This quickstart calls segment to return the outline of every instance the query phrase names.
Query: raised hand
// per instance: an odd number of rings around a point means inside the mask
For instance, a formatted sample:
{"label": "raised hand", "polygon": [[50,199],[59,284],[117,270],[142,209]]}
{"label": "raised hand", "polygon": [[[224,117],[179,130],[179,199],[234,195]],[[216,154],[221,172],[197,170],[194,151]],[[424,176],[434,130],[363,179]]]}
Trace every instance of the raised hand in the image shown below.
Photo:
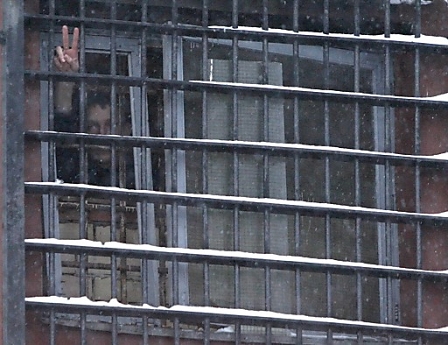
{"label": "raised hand", "polygon": [[79,38],[79,28],[74,28],[71,47],[69,43],[69,38],[68,27],[64,25],[62,28],[62,39],[63,43],[62,46],[56,47],[56,54],[54,58],[54,65],[57,70],[63,72],[77,72],[79,69],[78,48]]}

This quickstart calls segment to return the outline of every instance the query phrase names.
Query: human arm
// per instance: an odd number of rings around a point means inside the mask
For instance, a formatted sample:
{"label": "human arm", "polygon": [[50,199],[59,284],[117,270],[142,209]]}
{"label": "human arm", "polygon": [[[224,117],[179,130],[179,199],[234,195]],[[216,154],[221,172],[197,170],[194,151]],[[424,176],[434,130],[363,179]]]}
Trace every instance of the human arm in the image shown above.
{"label": "human arm", "polygon": [[[79,38],[79,29],[75,28],[73,32],[72,43],[71,48],[69,44],[69,36],[68,27],[64,25],[62,28],[62,46],[56,47],[55,57],[54,57],[53,62],[55,69],[60,72],[78,72],[79,70],[78,48]],[[66,114],[71,113],[72,109],[72,98],[75,88],[75,82],[64,82],[60,81],[55,83],[55,96],[54,100],[55,108],[55,112]]]}

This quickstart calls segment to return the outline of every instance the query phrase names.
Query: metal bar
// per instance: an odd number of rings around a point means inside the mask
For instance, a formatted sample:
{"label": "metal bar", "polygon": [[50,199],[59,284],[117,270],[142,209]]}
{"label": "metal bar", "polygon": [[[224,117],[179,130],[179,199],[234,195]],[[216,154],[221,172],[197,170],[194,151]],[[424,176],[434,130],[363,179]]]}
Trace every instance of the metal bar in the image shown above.
{"label": "metal bar", "polygon": [[262,5],[262,29],[264,30],[268,30],[269,28],[269,15],[268,0],[263,0]]}
{"label": "metal bar", "polygon": [[333,160],[356,161],[375,164],[383,164],[387,161],[392,165],[414,166],[418,164],[425,167],[430,167],[438,169],[448,164],[448,160],[442,156],[424,155],[413,155],[351,149],[338,148],[329,146],[318,146],[302,144],[267,143],[251,142],[231,140],[193,139],[158,137],[132,137],[128,136],[114,137],[99,135],[88,135],[76,133],[30,130],[25,133],[26,139],[40,140],[45,142],[57,139],[59,143],[79,143],[82,139],[88,144],[104,145],[114,141],[125,147],[133,146],[137,147],[142,145],[146,148],[174,149],[173,148],[196,151],[202,151],[205,149],[210,152],[230,152],[250,154],[261,154],[268,153],[274,156],[290,156],[296,154],[303,158],[322,158],[328,155]]}
{"label": "metal bar", "polygon": [[[85,33],[85,23],[83,20],[85,17],[86,7],[85,0],[79,0],[79,12],[81,21],[79,25],[80,34],[79,39],[79,73],[86,73],[85,62],[86,64]],[[87,124],[85,104],[86,104],[86,87],[85,80],[81,80],[79,90],[79,131],[82,133],[86,132]],[[85,143],[82,139],[80,142],[79,157],[79,171],[80,183],[88,183],[87,163]],[[86,232],[87,223],[86,225],[85,194],[80,195],[79,221],[79,239],[87,239]],[[87,296],[86,279],[86,262],[87,258],[84,254],[80,254],[80,277],[79,288],[80,296]],[[81,345],[87,345],[87,322],[85,312],[81,311],[80,315],[81,333]]]}
{"label": "metal bar", "polygon": [[[363,297],[362,276],[358,273],[356,276],[356,310],[357,320],[363,320]],[[355,222],[355,242],[356,262],[362,262],[362,236],[361,219],[356,217]],[[354,92],[360,92],[360,65],[361,67],[360,47],[356,44],[354,54]],[[354,149],[360,149],[360,133],[361,129],[360,106],[358,102],[355,103],[354,126]],[[357,158],[355,161],[355,206],[361,206],[361,183],[360,162]],[[360,23],[360,0],[355,0],[354,5],[354,35],[359,36],[361,32]],[[363,336],[359,331],[357,335],[359,344],[362,344]]]}
{"label": "metal bar", "polygon": [[136,21],[128,21],[93,18],[81,18],[61,16],[50,17],[46,15],[40,15],[26,14],[25,19],[32,24],[37,23],[46,23],[50,20],[60,21],[74,26],[82,23],[90,27],[97,27],[99,23],[109,26],[115,25],[119,30],[128,31],[135,28],[139,29],[145,27],[154,34],[165,34],[170,35],[176,32],[180,35],[196,37],[200,37],[204,30],[208,32],[210,38],[225,38],[230,39],[236,35],[248,40],[259,40],[267,36],[270,42],[292,42],[298,38],[303,44],[321,45],[323,41],[349,44],[354,41],[361,46],[367,48],[382,48],[385,44],[398,49],[409,48],[419,46],[429,51],[440,50],[444,51],[448,49],[448,44],[443,40],[430,42],[410,40],[405,42],[397,36],[391,35],[388,37],[357,36],[350,34],[339,34],[333,33],[326,35],[319,33],[307,32],[303,31],[298,33],[293,31],[285,30],[280,35],[275,31],[255,31],[246,29],[243,27],[229,29],[229,27],[223,26],[216,26],[205,28],[183,24],[173,25],[150,23],[151,22],[144,23]]}
{"label": "metal bar", "polygon": [[211,332],[210,325],[210,320],[207,318],[205,318],[204,321],[204,329],[203,344],[206,345],[210,345]]}
{"label": "metal bar", "polygon": [[[421,153],[421,113],[420,108],[416,104],[414,115],[414,153],[418,155]],[[415,212],[421,212],[421,192],[422,188],[421,181],[421,169],[420,164],[417,163],[414,170],[415,174],[414,184],[415,190]],[[423,288],[422,279],[417,281],[416,305],[417,321],[417,326],[421,327],[423,324]],[[414,95],[418,97],[420,94],[420,78],[421,62],[420,49],[415,48],[414,63]],[[415,224],[416,238],[416,268],[422,268],[423,262],[422,228],[420,223]],[[416,37],[420,35],[421,27],[421,23],[420,19],[421,13],[421,5],[420,0],[415,1],[416,11],[416,22],[415,33]]]}
{"label": "metal bar", "polygon": [[315,330],[326,330],[329,326],[334,332],[341,331],[355,332],[362,329],[366,333],[381,334],[387,333],[405,336],[429,336],[442,338],[448,336],[448,332],[445,328],[431,329],[407,327],[384,324],[354,321],[346,323],[331,319],[298,315],[275,313],[261,313],[257,311],[238,311],[231,309],[221,308],[177,306],[173,308],[142,306],[120,305],[112,304],[108,305],[102,302],[98,303],[93,302],[89,304],[82,303],[76,304],[73,298],[69,301],[65,299],[56,300],[52,298],[39,297],[37,298],[26,298],[26,309],[31,310],[47,310],[53,307],[56,311],[71,312],[78,312],[101,313],[105,316],[115,312],[120,315],[140,316],[145,314],[153,318],[169,319],[184,320],[189,323],[197,321],[201,322],[205,317],[210,318],[210,322],[233,324],[238,321],[243,324],[263,326],[270,323],[272,327],[283,327],[287,326],[293,328],[299,325],[311,327]]}
{"label": "metal bar", "polygon": [[323,33],[325,34],[329,34],[330,32],[330,24],[329,20],[330,8],[330,1],[328,0],[323,0]]}
{"label": "metal bar", "polygon": [[[202,152],[202,192],[207,195],[209,191],[208,185],[209,183],[209,157],[208,152],[205,148]],[[208,52],[209,47],[208,42],[208,35],[204,32],[202,39],[202,80],[208,80],[209,73]],[[210,245],[209,213],[206,203],[202,207],[203,246],[203,248],[208,249]],[[209,119],[208,116],[208,103],[207,92],[205,89],[202,93],[202,138],[208,138]],[[210,306],[210,268],[208,263],[204,263],[203,269],[204,279],[204,306]],[[206,28],[209,24],[209,14],[208,10],[209,0],[203,0],[202,6],[202,26]],[[210,321],[205,319],[204,328],[204,345],[210,345]]]}
{"label": "metal bar", "polygon": [[201,264],[206,262],[210,264],[219,265],[263,268],[268,266],[272,269],[289,271],[293,272],[298,268],[310,272],[323,273],[330,271],[335,274],[350,275],[360,272],[365,276],[381,278],[392,277],[396,279],[405,279],[441,282],[447,279],[448,273],[443,271],[437,271],[370,264],[323,259],[311,259],[304,257],[290,257],[272,254],[267,256],[262,253],[234,252],[211,250],[181,249],[142,245],[137,249],[134,245],[121,244],[117,246],[113,244],[105,244],[75,240],[61,240],[57,241],[53,239],[44,240],[40,239],[26,239],[25,244],[27,251],[43,251],[73,254],[84,253],[91,256],[108,256],[114,254],[118,256],[125,256],[142,259],[157,260],[161,258],[170,261],[197,263]]}
{"label": "metal bar", "polygon": [[233,209],[238,205],[240,211],[250,211],[261,212],[268,209],[271,213],[286,214],[293,214],[300,211],[302,215],[311,215],[318,217],[329,215],[336,218],[348,218],[353,219],[357,217],[368,220],[374,220],[380,222],[386,221],[404,223],[411,223],[420,222],[424,224],[445,224],[448,220],[445,214],[410,213],[406,212],[359,207],[344,206],[313,202],[253,198],[247,197],[241,197],[179,193],[138,190],[119,189],[95,186],[71,184],[66,183],[62,184],[47,182],[25,182],[25,189],[26,193],[42,194],[52,192],[62,195],[94,195],[98,197],[109,197],[113,195],[118,199],[122,199],[139,201],[143,200],[171,204],[176,203],[183,206],[207,204],[212,208]]}
{"label": "metal bar", "polygon": [[358,93],[298,87],[294,87],[238,83],[230,84],[227,82],[210,82],[198,80],[183,81],[177,80],[166,80],[147,78],[99,75],[82,73],[79,73],[75,76],[69,76],[59,73],[47,73],[32,71],[26,71],[25,74],[31,79],[46,80],[53,75],[64,77],[60,80],[74,81],[78,80],[95,81],[101,84],[109,81],[113,79],[117,79],[117,84],[129,86],[140,86],[146,83],[151,85],[156,90],[170,89],[194,91],[208,90],[223,93],[256,94],[254,95],[274,94],[278,97],[284,97],[288,98],[298,96],[304,100],[324,100],[349,103],[356,102],[373,105],[384,106],[386,102],[391,106],[396,106],[398,107],[419,105],[423,108],[430,108],[434,110],[447,107],[447,101],[442,98],[432,97],[413,97],[363,93]]}
{"label": "metal bar", "polygon": [[[328,42],[325,42],[323,48],[323,66],[324,70],[323,81],[323,89],[329,89],[330,81],[330,51]],[[324,188],[325,202],[331,203],[331,182],[330,161],[329,156],[324,156],[324,162],[325,166],[324,171],[325,181]],[[331,146],[330,131],[330,108],[328,100],[324,100],[324,146]],[[330,272],[326,272],[326,316],[331,318],[333,313],[332,308],[333,303],[332,296],[332,277]],[[325,217],[325,258],[330,259],[332,255],[331,230],[331,219],[328,213]],[[324,24],[323,33],[329,33],[329,0],[324,0]],[[327,344],[331,343],[332,336],[329,330],[327,336]]]}
{"label": "metal bar", "polygon": [[238,16],[239,12],[238,10],[239,4],[239,0],[232,0],[232,28],[234,29],[238,28]]}
{"label": "metal bar", "polygon": [[390,0],[385,0],[383,1],[384,11],[384,36],[385,38],[389,38],[391,33],[391,21],[390,14],[391,16],[390,9]]}
{"label": "metal bar", "polygon": [[[300,18],[299,14],[299,0],[293,0],[293,5],[292,3],[293,9],[293,14],[292,18],[293,22],[292,28],[293,32],[299,32],[300,28],[299,19]],[[294,42],[296,42],[295,40]]]}
{"label": "metal bar", "polygon": [[414,34],[416,38],[419,38],[421,35],[421,0],[416,0],[414,1],[415,5],[415,10],[414,29]]}
{"label": "metal bar", "polygon": [[25,290],[24,243],[24,190],[23,186],[24,176],[24,144],[23,140],[24,120],[24,56],[23,52],[24,42],[23,0],[7,0],[2,2],[2,27],[6,44],[1,47],[2,53],[2,153],[2,246],[2,340],[3,344],[25,344],[25,307],[24,302]]}

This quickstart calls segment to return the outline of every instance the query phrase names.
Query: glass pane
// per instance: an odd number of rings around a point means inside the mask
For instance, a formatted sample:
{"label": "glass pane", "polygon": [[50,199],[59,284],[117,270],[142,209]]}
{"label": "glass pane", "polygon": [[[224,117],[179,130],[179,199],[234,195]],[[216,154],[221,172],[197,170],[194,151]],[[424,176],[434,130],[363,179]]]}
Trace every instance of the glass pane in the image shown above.
{"label": "glass pane", "polygon": [[[339,103],[238,93],[198,92],[183,92],[185,137],[262,142],[293,143],[374,150],[378,147],[374,133],[378,130],[377,109],[371,106]],[[329,159],[322,155],[293,157],[265,156],[258,154],[236,154],[229,152],[192,153],[185,152],[185,176],[186,192],[242,196],[259,198],[292,199],[355,206],[378,207],[380,190],[376,184],[377,167],[371,164]],[[187,212],[187,242],[190,247],[201,248],[205,246],[217,249],[297,255],[293,245],[296,240],[300,242],[298,254],[318,258],[379,263],[378,224],[364,221],[357,224],[352,219],[331,219],[327,222],[324,217],[300,216],[300,232],[298,240],[294,234],[295,221],[293,216],[260,213],[228,210],[189,208]],[[264,63],[261,43],[240,41],[236,56],[229,42],[210,42],[206,61],[201,61],[203,55],[201,42],[185,39],[183,47],[183,75],[185,80],[200,80],[293,86],[344,91],[374,92],[372,67],[362,65],[359,85],[355,85],[354,53],[331,48],[329,60],[330,85],[325,85],[324,78],[323,50],[319,47],[301,46],[298,67],[298,79],[294,81],[294,58],[291,45],[269,44],[268,62]],[[331,316],[352,319],[357,319],[357,304],[356,278],[347,276],[332,276],[330,287],[325,274],[304,273],[300,276],[302,313],[326,317],[329,302],[334,312]],[[218,267],[211,271],[216,289],[211,289],[211,301],[220,301],[217,306],[228,307],[234,305],[234,270]],[[273,310],[294,313],[296,293],[295,279],[292,273],[278,271],[276,291],[282,291],[284,299],[273,297]],[[379,279],[364,279],[361,283],[364,320],[379,321],[380,289]],[[260,295],[256,304],[251,296],[241,297],[241,308],[265,309],[264,297]],[[258,285],[263,292],[265,276],[256,274],[244,283],[241,275],[241,288]],[[188,269],[193,277],[201,277],[202,268],[193,266]],[[190,280],[190,291],[195,291],[202,280]],[[190,302],[201,305],[202,299],[190,293]],[[267,249],[265,241],[266,232],[271,234]],[[204,243],[204,231],[208,231],[208,243]],[[361,252],[356,254],[357,243],[361,243]],[[221,291],[225,299],[213,295]],[[356,176],[360,176],[359,184],[354,183]],[[354,297],[348,301],[347,294]]]}

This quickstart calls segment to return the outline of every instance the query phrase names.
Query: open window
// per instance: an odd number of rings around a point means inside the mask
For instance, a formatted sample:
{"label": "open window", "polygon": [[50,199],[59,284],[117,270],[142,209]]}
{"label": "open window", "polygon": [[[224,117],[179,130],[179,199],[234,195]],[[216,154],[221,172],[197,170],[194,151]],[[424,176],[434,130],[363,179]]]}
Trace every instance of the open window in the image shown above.
{"label": "open window", "polygon": [[[128,87],[116,82],[122,76],[141,77],[143,69],[141,65],[141,45],[138,39],[118,36],[112,37],[87,32],[82,39],[84,51],[80,58],[82,74],[89,78],[77,78],[72,113],[60,115],[53,111],[53,90],[59,79],[55,78],[41,82],[42,109],[41,126],[43,130],[57,130],[61,132],[85,133],[89,135],[104,134],[114,134],[115,139],[120,135],[149,136],[150,124],[146,90],[140,87]],[[85,239],[104,242],[109,241],[158,244],[158,235],[155,224],[154,205],[149,203],[118,201],[114,199],[43,196],[45,237],[53,237],[61,239]],[[109,300],[116,297],[120,302],[133,304],[148,303],[155,305],[159,304],[158,283],[158,265],[154,262],[136,259],[103,257],[82,257],[78,255],[58,254],[49,254],[47,258],[48,275],[53,277],[49,284],[49,294],[72,297],[85,295],[93,300]],[[43,181],[53,181],[57,179],[62,183],[87,183],[96,185],[153,190],[153,174],[151,153],[148,148],[123,147],[110,140],[101,146],[80,140],[61,136],[58,140],[42,144],[42,161]],[[110,128],[116,123],[116,128],[106,133],[99,133],[91,129],[86,108],[91,95],[106,95],[110,104]],[[51,70],[52,51],[49,47],[50,34],[42,34],[41,69],[45,72]],[[108,154],[107,166],[96,169],[89,156],[101,149]],[[53,35],[50,42],[62,42],[60,35]],[[61,174],[65,174],[69,180],[65,181]],[[102,168],[102,179],[97,178]]]}
{"label": "open window", "polygon": [[[174,91],[165,94],[165,137],[228,140],[242,142],[291,143],[377,151],[385,151],[387,119],[382,108],[366,104],[338,102],[283,96],[274,92],[259,94],[237,90],[238,85],[259,84],[382,94],[384,81],[381,58],[378,54],[318,46],[252,42],[242,40],[208,39],[205,46],[201,39],[184,37],[179,39],[166,38],[164,42],[164,79],[219,82],[224,90]],[[219,195],[305,201],[384,209],[386,188],[384,166],[363,162],[332,159],[324,155],[297,155],[293,157],[239,152],[224,149],[218,152],[172,150],[166,159],[166,191]],[[303,256],[380,264],[392,264],[394,257],[386,254],[386,244],[394,243],[396,235],[394,230],[379,222],[299,214],[291,215],[240,210],[237,205],[231,210],[205,206],[201,207],[177,206],[175,210],[167,209],[167,216],[171,238],[168,242],[171,246]],[[267,274],[265,269],[178,264],[180,279],[178,296],[172,296],[174,300],[184,304],[253,309],[352,319],[359,318],[356,306],[361,299],[364,321],[385,322],[389,311],[397,302],[396,287],[388,286],[386,280],[367,277],[357,283],[356,277],[322,273],[295,273],[272,270]],[[225,89],[234,84],[235,90]]]}

